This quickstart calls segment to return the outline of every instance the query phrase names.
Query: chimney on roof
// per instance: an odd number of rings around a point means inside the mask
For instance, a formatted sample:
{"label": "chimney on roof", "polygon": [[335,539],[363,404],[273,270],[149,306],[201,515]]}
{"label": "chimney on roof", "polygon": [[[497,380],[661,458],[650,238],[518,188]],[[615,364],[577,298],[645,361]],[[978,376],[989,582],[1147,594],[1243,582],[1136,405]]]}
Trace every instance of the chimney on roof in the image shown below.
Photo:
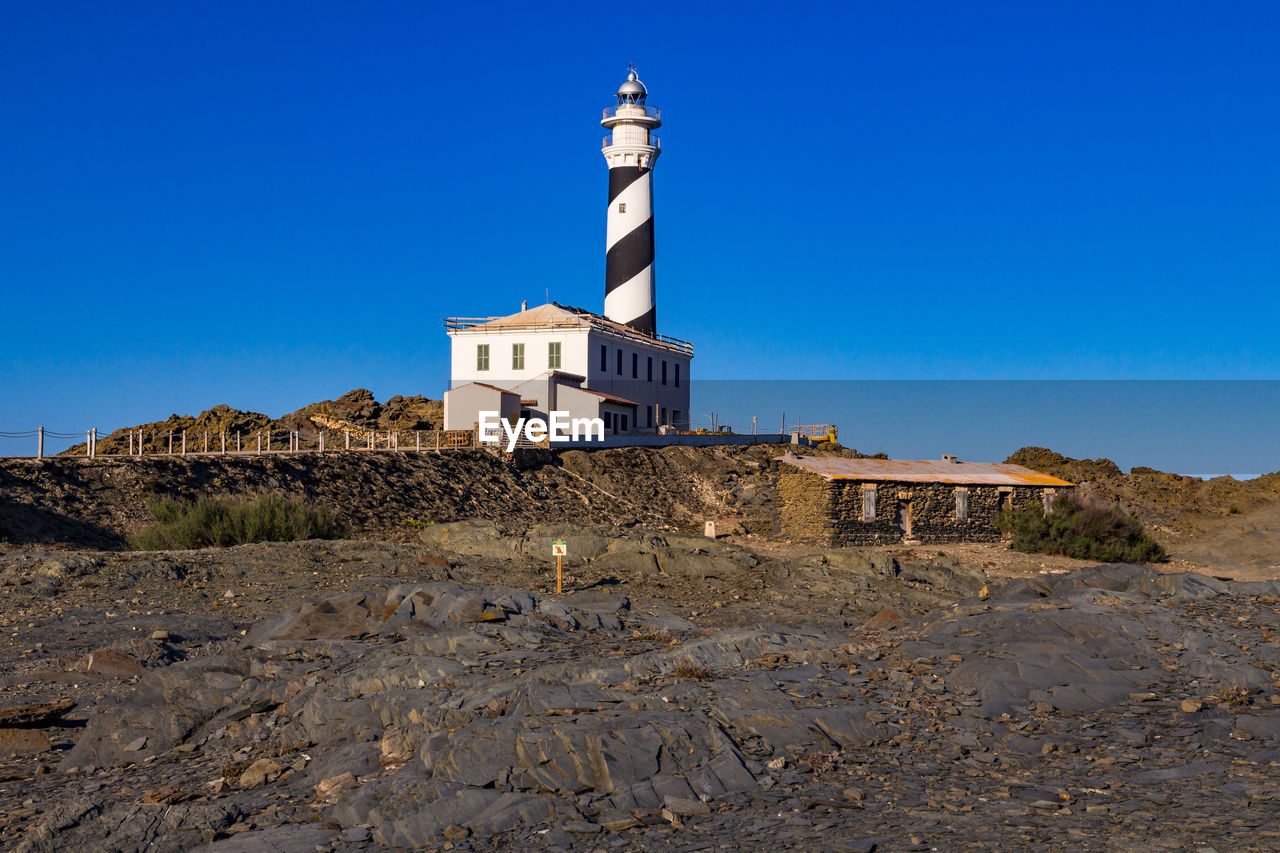
{"label": "chimney on roof", "polygon": [[522,300],[521,305],[521,310],[522,312],[526,310],[527,310],[527,300]]}
{"label": "chimney on roof", "polygon": [[959,464],[958,456],[951,454],[943,454],[941,458],[943,462],[954,464]]}

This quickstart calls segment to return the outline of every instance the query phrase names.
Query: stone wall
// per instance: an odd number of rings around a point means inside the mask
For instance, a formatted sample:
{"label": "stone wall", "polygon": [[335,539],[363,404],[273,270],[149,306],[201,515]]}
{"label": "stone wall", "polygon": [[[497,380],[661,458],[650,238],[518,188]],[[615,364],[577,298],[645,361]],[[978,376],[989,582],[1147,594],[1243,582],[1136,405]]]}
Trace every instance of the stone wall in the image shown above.
{"label": "stone wall", "polygon": [[831,540],[831,483],[817,475],[786,464],[780,466],[777,490],[780,525],[782,534],[798,541],[827,545]]}
{"label": "stone wall", "polygon": [[[875,488],[875,519],[863,520],[864,482],[845,480],[827,481],[818,475],[798,470],[788,471],[784,468],[778,481],[781,528],[786,535],[800,541],[839,546],[869,546],[901,543],[906,540],[924,543],[995,542],[1002,537],[996,523],[1007,493],[1014,508],[1043,503],[1045,489],[1031,486],[958,485],[949,483],[883,482],[865,483]],[[957,489],[968,490],[967,518],[961,521],[957,516]],[[910,517],[910,534],[906,536],[900,510],[906,508]]]}

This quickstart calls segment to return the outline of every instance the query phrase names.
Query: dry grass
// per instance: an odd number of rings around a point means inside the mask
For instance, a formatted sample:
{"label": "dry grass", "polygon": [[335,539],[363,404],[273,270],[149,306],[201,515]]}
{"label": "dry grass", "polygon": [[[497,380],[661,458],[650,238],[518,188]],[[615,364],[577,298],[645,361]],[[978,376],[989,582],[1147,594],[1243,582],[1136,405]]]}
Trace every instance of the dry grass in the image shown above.
{"label": "dry grass", "polygon": [[809,766],[815,775],[822,775],[835,771],[840,754],[837,750],[829,752],[823,752],[819,751],[810,753],[803,758],[803,762]]}
{"label": "dry grass", "polygon": [[674,677],[684,680],[708,680],[712,678],[713,674],[709,667],[688,658],[684,658],[676,662],[671,672]]}
{"label": "dry grass", "polygon": [[1232,706],[1241,706],[1249,703],[1250,690],[1242,684],[1224,685],[1210,697],[1221,704]]}
{"label": "dry grass", "polygon": [[670,645],[678,642],[679,638],[672,634],[670,630],[665,627],[657,630],[637,630],[632,633],[631,639],[638,642],[664,643]]}

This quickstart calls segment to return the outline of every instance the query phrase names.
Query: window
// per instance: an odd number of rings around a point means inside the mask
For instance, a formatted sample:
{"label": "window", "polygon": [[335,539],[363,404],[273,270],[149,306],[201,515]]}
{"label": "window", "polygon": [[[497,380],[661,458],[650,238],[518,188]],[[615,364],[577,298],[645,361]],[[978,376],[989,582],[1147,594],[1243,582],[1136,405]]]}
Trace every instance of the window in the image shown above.
{"label": "window", "polygon": [[561,342],[549,342],[548,347],[548,369],[561,369]]}
{"label": "window", "polygon": [[646,406],[646,420],[648,429],[654,427],[654,416],[653,407],[653,405]]}
{"label": "window", "polygon": [[667,412],[665,407],[660,407],[660,422],[665,425],[667,422]]}
{"label": "window", "polygon": [[638,353],[632,353],[632,363],[631,367],[632,377],[634,379],[638,378]]}
{"label": "window", "polygon": [[477,347],[477,358],[476,367],[477,371],[485,371],[489,370],[490,349],[490,345],[486,344],[479,344]]}
{"label": "window", "polygon": [[512,345],[512,371],[523,371],[525,359],[525,345],[522,343],[517,343]]}
{"label": "window", "polygon": [[608,354],[606,345],[602,344],[600,348],[600,371],[607,373],[608,369],[607,360]]}
{"label": "window", "polygon": [[652,382],[654,378],[653,373],[653,357],[649,356],[647,359],[647,381]]}
{"label": "window", "polygon": [[617,349],[616,366],[616,372],[620,377],[623,373],[623,352],[621,348]]}
{"label": "window", "polygon": [[1057,497],[1056,490],[1052,488],[1047,488],[1043,490],[1042,504],[1043,510],[1046,514],[1050,512],[1056,498]]}
{"label": "window", "polygon": [[618,203],[618,213],[626,213],[626,203]]}
{"label": "window", "polygon": [[955,489],[956,516],[956,520],[960,521],[964,521],[968,519],[969,500],[969,489],[960,487]]}
{"label": "window", "polygon": [[628,431],[628,415],[621,415],[621,424],[620,431],[624,433]]}
{"label": "window", "polygon": [[681,410],[672,410],[672,423],[675,427],[679,428],[681,425]]}
{"label": "window", "polygon": [[667,377],[667,363],[664,359],[661,364],[661,384],[666,385],[668,380]]}
{"label": "window", "polygon": [[681,366],[678,362],[674,366],[674,387],[680,387]]}
{"label": "window", "polygon": [[862,494],[863,501],[862,514],[862,520],[867,521],[873,521],[876,517],[876,490],[875,486],[865,486],[864,484]]}

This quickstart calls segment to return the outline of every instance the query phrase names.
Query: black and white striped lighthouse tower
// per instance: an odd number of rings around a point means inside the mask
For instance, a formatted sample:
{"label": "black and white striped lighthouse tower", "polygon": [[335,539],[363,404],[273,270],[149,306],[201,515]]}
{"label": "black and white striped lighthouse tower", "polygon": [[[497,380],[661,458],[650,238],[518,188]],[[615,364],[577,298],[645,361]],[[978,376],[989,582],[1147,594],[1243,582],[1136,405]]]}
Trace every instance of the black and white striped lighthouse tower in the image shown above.
{"label": "black and white striped lighthouse tower", "polygon": [[624,324],[650,336],[656,335],[654,276],[654,229],[651,172],[660,152],[660,140],[650,132],[661,125],[659,109],[646,105],[647,93],[633,66],[617,93],[617,105],[605,109],[601,124],[612,132],[604,138],[602,151],[609,169],[609,196],[606,244],[607,251],[604,314],[608,319]]}

